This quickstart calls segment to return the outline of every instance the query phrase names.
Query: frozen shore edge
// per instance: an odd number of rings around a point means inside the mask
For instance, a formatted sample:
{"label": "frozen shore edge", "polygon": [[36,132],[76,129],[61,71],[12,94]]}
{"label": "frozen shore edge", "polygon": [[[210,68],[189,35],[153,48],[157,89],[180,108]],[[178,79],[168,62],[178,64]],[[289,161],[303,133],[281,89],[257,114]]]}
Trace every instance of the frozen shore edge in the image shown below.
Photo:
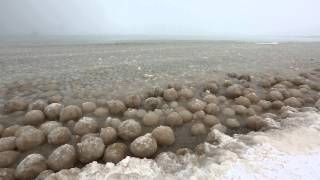
{"label": "frozen shore edge", "polygon": [[320,112],[313,108],[310,108],[305,111],[300,112],[294,109],[290,109],[290,117],[277,122],[269,118],[265,120],[270,122],[269,129],[263,132],[252,132],[248,134],[241,134],[231,137],[219,132],[218,130],[214,130],[219,141],[218,145],[206,144],[205,149],[205,155],[201,156],[197,156],[193,154],[187,154],[183,156],[176,156],[174,153],[168,152],[160,154],[155,160],[149,159],[141,159],[128,156],[116,165],[112,163],[100,164],[96,162],[92,162],[81,169],[74,168],[67,170],[63,170],[51,175],[46,179],[69,179],[89,180],[120,179],[224,179],[309,179],[320,179],[320,173],[316,171],[320,166]]}

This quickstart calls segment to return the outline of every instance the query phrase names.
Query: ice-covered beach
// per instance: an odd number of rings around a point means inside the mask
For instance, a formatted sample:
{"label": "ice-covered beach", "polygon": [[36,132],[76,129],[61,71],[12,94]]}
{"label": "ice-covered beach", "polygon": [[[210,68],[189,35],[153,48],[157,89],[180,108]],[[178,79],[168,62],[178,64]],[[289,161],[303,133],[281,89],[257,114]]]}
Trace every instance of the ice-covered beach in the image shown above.
{"label": "ice-covered beach", "polygon": [[[9,160],[2,155],[0,177],[7,179],[17,177],[21,179],[43,178],[52,179],[319,179],[318,171],[320,164],[317,160],[320,156],[319,119],[320,61],[319,42],[299,43],[259,44],[248,42],[214,41],[164,41],[98,44],[22,44],[0,45],[0,105],[1,143],[6,145],[0,153],[8,154]],[[25,167],[29,163],[41,164],[34,171]],[[162,129],[159,137],[153,130],[160,126],[167,126],[166,130]],[[170,131],[171,135],[166,140],[161,139],[161,133]],[[147,139],[147,146],[139,145],[138,138],[142,141]],[[107,150],[113,144],[113,148],[121,148],[115,151]],[[61,159],[64,151],[71,155]],[[116,156],[109,156],[113,152],[121,152]],[[93,149],[99,151],[92,153],[91,145]]]}

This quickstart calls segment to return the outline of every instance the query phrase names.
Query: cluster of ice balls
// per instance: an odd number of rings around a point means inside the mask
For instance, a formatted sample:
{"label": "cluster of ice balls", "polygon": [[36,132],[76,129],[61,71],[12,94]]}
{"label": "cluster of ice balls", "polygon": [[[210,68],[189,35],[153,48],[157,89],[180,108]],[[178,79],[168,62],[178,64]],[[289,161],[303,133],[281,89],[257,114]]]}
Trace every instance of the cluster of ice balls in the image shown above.
{"label": "cluster of ice balls", "polygon": [[[50,101],[38,100],[30,104],[19,98],[8,101],[4,106],[4,112],[9,113],[28,110],[23,120],[24,125],[15,125],[5,128],[0,125],[0,168],[9,168],[18,160],[22,153],[32,150],[46,143],[57,147],[47,158],[40,154],[29,154],[19,163],[14,171],[14,177],[20,179],[31,179],[45,172],[57,171],[74,167],[77,162],[87,163],[101,159],[106,162],[112,162],[117,163],[130,153],[138,157],[153,157],[161,147],[170,146],[176,142],[175,129],[191,122],[190,131],[191,136],[207,136],[207,142],[211,143],[215,141],[214,135],[210,133],[212,129],[218,129],[224,132],[231,131],[236,131],[243,128],[256,131],[265,126],[264,116],[273,117],[271,113],[278,113],[282,116],[286,116],[285,110],[286,106],[299,107],[310,104],[320,109],[319,91],[320,85],[305,78],[284,79],[277,77],[258,81],[259,89],[252,85],[250,76],[231,75],[233,79],[220,83],[211,81],[204,84],[200,93],[191,88],[184,87],[178,84],[169,84],[168,89],[155,88],[148,92],[145,96],[133,95],[126,97],[124,101],[116,100],[107,101],[102,105],[92,102],[85,102],[80,106],[72,105],[64,106],[59,99],[54,98]],[[93,116],[107,118],[102,125]],[[148,127],[152,130],[146,133],[143,127]],[[202,150],[200,145],[195,148],[196,152]],[[176,152],[184,152],[182,148]]]}

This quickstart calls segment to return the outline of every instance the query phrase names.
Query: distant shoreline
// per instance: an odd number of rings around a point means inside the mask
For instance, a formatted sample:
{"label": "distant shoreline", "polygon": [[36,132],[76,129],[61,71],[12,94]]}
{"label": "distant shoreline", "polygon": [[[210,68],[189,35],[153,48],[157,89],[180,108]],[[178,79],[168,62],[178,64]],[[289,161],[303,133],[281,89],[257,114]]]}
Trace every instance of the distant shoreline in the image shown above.
{"label": "distant shoreline", "polygon": [[251,43],[304,43],[311,43],[320,42],[320,36],[264,36],[266,37],[258,36],[236,37],[221,37],[189,36],[145,36],[111,35],[113,36],[105,35],[0,35],[0,44],[3,45],[54,45],[69,45],[82,44],[116,44],[149,43],[161,43],[184,42],[182,43],[191,42],[193,43],[198,42],[228,42]]}

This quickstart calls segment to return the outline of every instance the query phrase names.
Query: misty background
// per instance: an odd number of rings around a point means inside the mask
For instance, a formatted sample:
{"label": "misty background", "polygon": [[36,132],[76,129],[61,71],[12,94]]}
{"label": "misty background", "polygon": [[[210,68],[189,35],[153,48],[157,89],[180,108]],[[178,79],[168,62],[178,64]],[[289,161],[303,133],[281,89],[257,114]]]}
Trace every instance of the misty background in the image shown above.
{"label": "misty background", "polygon": [[149,36],[223,36],[227,37],[256,36],[320,36],[320,0],[266,0],[262,1],[250,0],[226,0],[222,1],[216,0],[0,0],[0,35],[32,34],[39,35],[126,35]]}

